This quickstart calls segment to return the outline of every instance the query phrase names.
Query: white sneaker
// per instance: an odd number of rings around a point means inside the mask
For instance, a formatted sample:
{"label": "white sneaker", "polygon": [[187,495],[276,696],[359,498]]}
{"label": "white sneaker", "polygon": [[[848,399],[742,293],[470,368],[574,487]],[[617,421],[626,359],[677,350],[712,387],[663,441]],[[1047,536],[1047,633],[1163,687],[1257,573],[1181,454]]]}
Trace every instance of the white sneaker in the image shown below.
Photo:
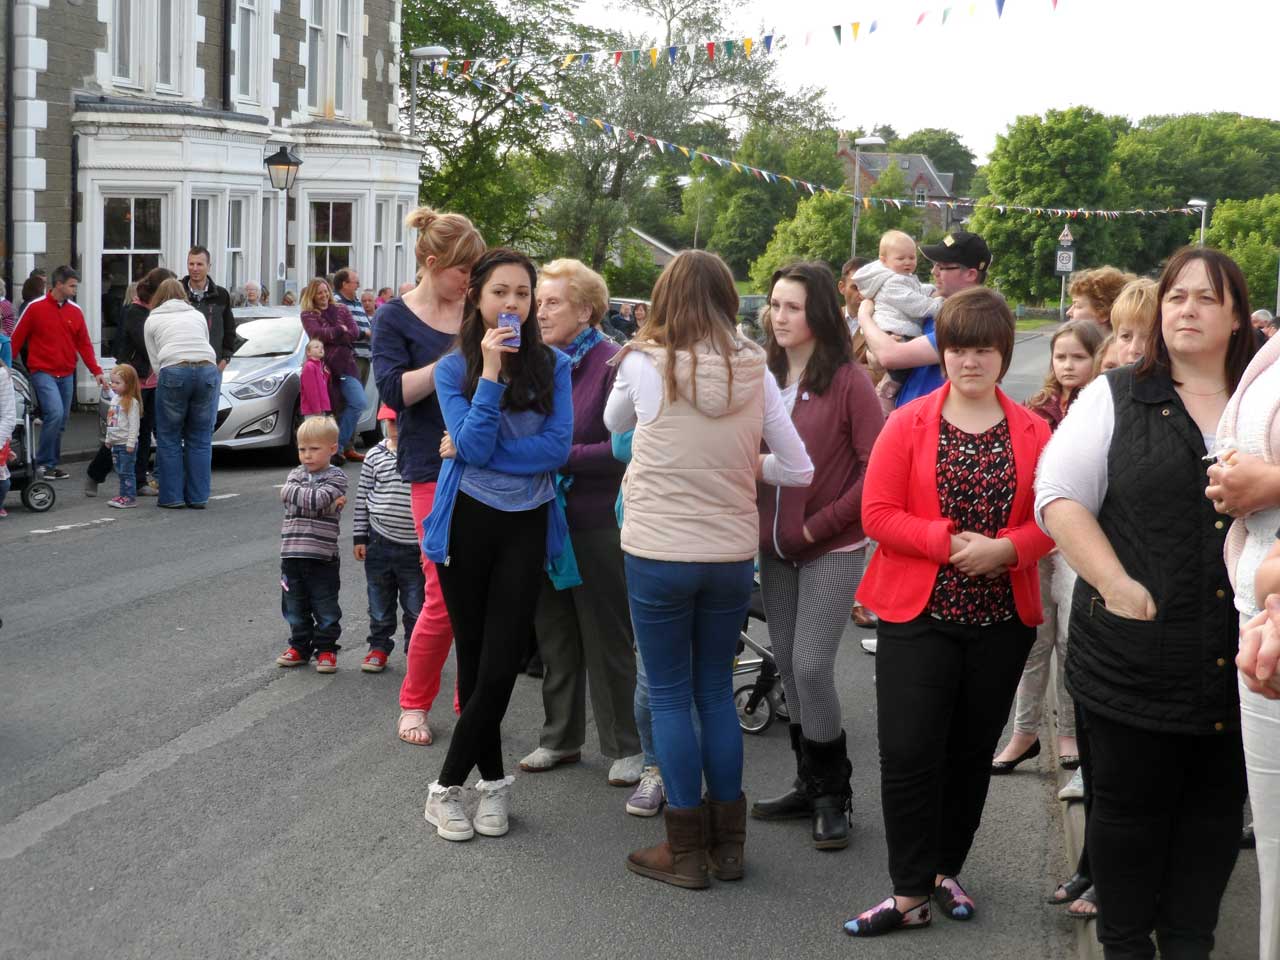
{"label": "white sneaker", "polygon": [[633,786],[639,783],[644,769],[644,756],[642,752],[634,755],[615,760],[611,765],[608,776],[608,783],[613,786]]}
{"label": "white sneaker", "polygon": [[860,644],[865,653],[873,655],[877,653],[878,638],[874,636],[860,639]]}
{"label": "white sneaker", "polygon": [[1083,773],[1078,767],[1074,772],[1072,776],[1059,792],[1057,797],[1060,801],[1083,800],[1084,794]]}
{"label": "white sneaker", "polygon": [[474,835],[474,830],[470,821],[466,815],[463,799],[463,788],[459,786],[444,787],[438,781],[431,784],[424,811],[424,819],[436,827],[439,837],[452,841],[463,841],[471,839]]}
{"label": "white sneaker", "polygon": [[581,749],[562,751],[539,747],[520,761],[520,769],[526,772],[544,772],[552,769],[556,766],[578,762],[581,757]]}
{"label": "white sneaker", "polygon": [[476,789],[480,797],[480,802],[473,820],[474,831],[485,836],[498,837],[505,835],[509,829],[509,814],[510,786],[515,778],[508,776],[498,781],[489,781],[481,780],[477,782]]}

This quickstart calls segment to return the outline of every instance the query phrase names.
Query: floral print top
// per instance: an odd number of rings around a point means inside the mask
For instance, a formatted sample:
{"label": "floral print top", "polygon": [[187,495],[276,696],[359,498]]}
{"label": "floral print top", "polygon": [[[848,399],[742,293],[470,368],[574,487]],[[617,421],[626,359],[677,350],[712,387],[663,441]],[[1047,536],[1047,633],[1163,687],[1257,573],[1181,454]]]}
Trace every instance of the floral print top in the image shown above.
{"label": "floral print top", "polygon": [[[944,419],[940,420],[936,480],[942,516],[953,521],[957,531],[973,531],[992,538],[1008,524],[1016,488],[1016,474],[1008,425],[1006,419],[980,434],[966,433]],[[967,576],[952,564],[946,564],[939,569],[927,611],[934,618],[959,624],[983,626],[1006,621],[1014,617],[1016,610],[1010,578],[1006,572],[995,578]]]}

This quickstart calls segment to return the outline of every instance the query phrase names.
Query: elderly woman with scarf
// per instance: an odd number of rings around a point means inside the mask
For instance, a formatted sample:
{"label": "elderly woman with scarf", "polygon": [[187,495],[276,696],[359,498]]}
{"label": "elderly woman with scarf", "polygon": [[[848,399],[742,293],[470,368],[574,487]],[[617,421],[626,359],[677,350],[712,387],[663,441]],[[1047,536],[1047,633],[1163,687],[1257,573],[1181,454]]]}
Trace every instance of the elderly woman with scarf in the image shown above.
{"label": "elderly woman with scarf", "polygon": [[619,530],[613,509],[625,467],[612,456],[610,434],[603,422],[603,411],[617,371],[607,363],[619,350],[600,329],[609,304],[604,278],[576,259],[559,259],[544,266],[537,287],[537,317],[544,342],[568,354],[572,365],[573,441],[570,456],[560,474],[567,518],[582,585],[559,591],[547,578],[537,605],[536,630],[540,655],[545,665],[543,696],[545,719],[537,748],[520,762],[525,772],[540,772],[580,760],[586,732],[586,691],[589,683],[602,754],[613,759],[607,779],[615,786],[635,785],[641,778],[643,756],[633,712],[636,667]]}

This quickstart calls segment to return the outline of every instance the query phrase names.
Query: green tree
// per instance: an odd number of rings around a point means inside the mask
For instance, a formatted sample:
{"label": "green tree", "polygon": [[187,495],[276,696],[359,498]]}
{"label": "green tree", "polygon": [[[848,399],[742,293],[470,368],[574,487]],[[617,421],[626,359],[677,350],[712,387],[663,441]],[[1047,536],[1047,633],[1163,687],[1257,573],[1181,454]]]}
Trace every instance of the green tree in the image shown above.
{"label": "green tree", "polygon": [[612,259],[605,264],[603,274],[612,296],[650,299],[653,287],[662,269],[655,264],[650,248],[633,235],[619,241],[620,253],[616,260]]}
{"label": "green tree", "polygon": [[957,196],[966,196],[976,170],[974,153],[965,146],[955,132],[940,128],[923,128],[890,143],[889,148],[893,152],[923,154],[929,158],[937,172],[954,174],[953,191]]}
{"label": "green tree", "polygon": [[[985,170],[991,199],[1000,203],[1044,207],[1114,208],[1119,191],[1110,169],[1117,137],[1128,128],[1123,118],[1106,116],[1084,106],[1061,111],[1051,109],[1043,116],[1021,116],[998,139]],[[1007,297],[1038,301],[1059,291],[1059,282],[1054,273],[1054,252],[1063,221],[1040,215],[981,207],[975,212],[969,229],[982,235],[992,250],[991,276]],[[1136,230],[1130,222],[1092,219],[1071,224],[1081,265],[1113,264],[1123,267],[1135,240]]]}
{"label": "green tree", "polygon": [[1280,259],[1280,193],[1272,193],[1260,198],[1222,201],[1215,209],[1212,222],[1206,233],[1206,243],[1226,252],[1239,264],[1247,280],[1252,309],[1276,307],[1277,269]]}

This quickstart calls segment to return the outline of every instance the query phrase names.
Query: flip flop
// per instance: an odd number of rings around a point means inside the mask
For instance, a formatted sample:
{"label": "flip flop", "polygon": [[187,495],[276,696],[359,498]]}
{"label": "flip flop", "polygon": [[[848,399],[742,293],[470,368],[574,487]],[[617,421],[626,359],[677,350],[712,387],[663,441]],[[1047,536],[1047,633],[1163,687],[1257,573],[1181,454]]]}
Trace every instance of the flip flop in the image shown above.
{"label": "flip flop", "polygon": [[[1085,921],[1096,919],[1098,908],[1098,900],[1095,886],[1091,886],[1073,901],[1066,914],[1073,920]],[[1093,912],[1084,912],[1072,909],[1076,904],[1081,902],[1092,904],[1095,908]]]}
{"label": "flip flop", "polygon": [[[426,746],[432,743],[432,735],[427,722],[427,711],[418,709],[402,709],[398,724],[398,737],[401,741],[414,745]],[[419,738],[411,738],[412,734],[419,734]]]}
{"label": "flip flop", "polygon": [[[1046,899],[1047,904],[1058,906],[1068,905],[1081,897],[1092,885],[1091,879],[1076,872],[1070,879],[1059,884],[1055,890],[1054,895]],[[1064,894],[1061,898],[1057,897],[1059,890]]]}

